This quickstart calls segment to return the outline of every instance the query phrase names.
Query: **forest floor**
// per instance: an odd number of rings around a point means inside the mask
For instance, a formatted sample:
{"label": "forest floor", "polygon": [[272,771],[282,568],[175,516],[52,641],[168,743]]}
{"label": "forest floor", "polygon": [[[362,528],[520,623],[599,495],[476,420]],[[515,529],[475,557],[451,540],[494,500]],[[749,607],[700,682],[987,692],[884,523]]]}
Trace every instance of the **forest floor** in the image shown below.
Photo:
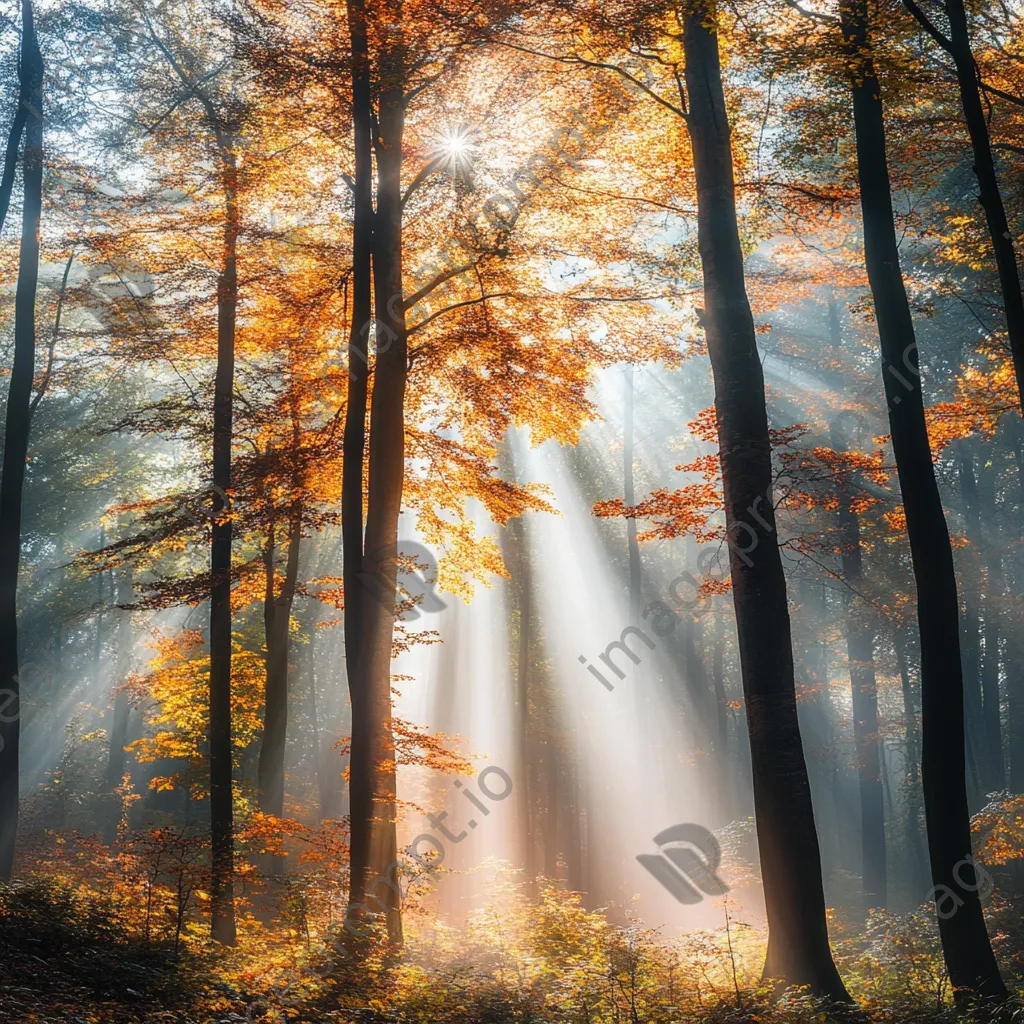
{"label": "forest floor", "polygon": [[[148,940],[111,913],[112,903],[65,880],[37,879],[0,888],[0,1024],[233,1024],[239,1022],[334,1024],[744,1024],[816,1024],[853,1018],[828,1012],[806,996],[789,995],[777,1004],[756,987],[756,965],[763,954],[759,939],[746,950],[735,931],[730,939],[745,962],[723,957],[714,932],[690,941],[686,948],[661,944],[653,933],[610,925],[599,915],[581,910],[565,893],[540,900],[525,928],[506,918],[488,920],[486,932],[449,932],[443,941],[413,939],[400,951],[382,944],[365,947],[357,958],[332,935],[303,935],[281,919],[263,924],[250,917],[242,918],[237,948],[213,947],[200,920],[188,928],[176,948],[170,921],[161,921]],[[890,927],[855,947],[836,944],[837,963],[862,1009],[857,1024],[942,1024],[956,1020],[991,1021],[990,1014],[957,1017],[930,937],[908,943],[908,931]],[[1016,970],[1004,959],[1004,977],[1019,984]],[[1016,1011],[1011,1020],[1024,1023],[1024,1011]]]}

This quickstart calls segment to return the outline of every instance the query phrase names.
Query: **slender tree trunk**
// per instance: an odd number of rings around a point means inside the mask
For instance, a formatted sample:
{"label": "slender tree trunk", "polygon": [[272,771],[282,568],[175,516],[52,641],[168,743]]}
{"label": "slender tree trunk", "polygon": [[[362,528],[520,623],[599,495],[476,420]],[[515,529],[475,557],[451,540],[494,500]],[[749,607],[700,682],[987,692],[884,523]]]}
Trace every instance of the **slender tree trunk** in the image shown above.
{"label": "slender tree trunk", "polygon": [[1001,726],[1000,671],[1000,627],[998,609],[998,602],[1001,595],[1001,558],[998,552],[990,552],[988,559],[988,573],[986,585],[984,620],[984,650],[981,681],[985,739],[989,752],[992,791],[1004,790],[1006,784],[1005,757]]}
{"label": "slender tree trunk", "polygon": [[266,670],[264,727],[258,762],[259,807],[264,812],[281,818],[284,808],[284,766],[288,719],[288,675],[290,644],[290,620],[298,573],[303,506],[296,499],[290,518],[285,576],[280,594],[275,594],[275,570],[272,541],[268,546],[267,593],[265,602]]}
{"label": "slender tree trunk", "polygon": [[[958,443],[959,477],[963,499],[967,536],[979,559],[987,567],[983,600],[980,585],[972,573],[965,584],[970,608],[966,629],[973,632],[971,648],[972,666],[977,675],[977,687],[972,699],[977,716],[976,728],[970,732],[980,753],[983,787],[986,794],[1003,789],[1005,785],[1005,770],[1001,728],[999,684],[999,634],[997,608],[1002,591],[1001,554],[988,543],[982,524],[982,510],[987,504],[981,497],[975,470],[975,455],[970,440],[963,440]],[[987,494],[989,507],[994,501],[994,494]],[[981,652],[982,638],[984,642],[984,657]]]}
{"label": "slender tree trunk", "polygon": [[712,663],[712,675],[717,715],[717,743],[719,764],[728,771],[731,767],[728,763],[728,714],[727,697],[724,680],[724,634],[721,611],[715,617]]}
{"label": "slender tree trunk", "polygon": [[[634,474],[634,367],[630,365],[625,368],[624,379],[624,414],[623,459],[624,501],[626,507],[632,507],[635,503]],[[639,546],[637,538],[637,524],[635,518],[627,518],[626,523],[629,578],[629,622],[640,624],[641,582],[641,563]]]}
{"label": "slender tree trunk", "polygon": [[[847,647],[852,695],[852,705],[860,800],[861,824],[862,882],[865,912],[887,906],[887,876],[883,792],[879,743],[879,730],[874,649],[875,632],[870,622],[870,611],[855,607],[852,594],[847,597]],[[843,577],[852,590],[857,590],[862,580],[862,555],[859,517],[852,504],[847,476],[842,473],[839,483],[839,527]],[[833,447],[841,451],[846,448],[834,430]]]}
{"label": "slender tree trunk", "polygon": [[348,11],[352,57],[352,79],[355,174],[354,182],[352,308],[348,357],[349,375],[343,450],[342,513],[345,661],[352,711],[349,794],[352,825],[350,852],[350,903],[361,903],[369,861],[372,770],[366,689],[361,668],[363,609],[367,595],[363,583],[364,482],[368,368],[367,344],[373,315],[372,306],[371,256],[373,225],[370,73],[365,3],[361,0],[349,0]]}
{"label": "slender tree trunk", "polygon": [[[381,83],[376,134],[377,208],[374,226],[373,265],[376,321],[374,379],[370,424],[368,504],[362,579],[369,596],[363,602],[358,688],[353,690],[352,806],[351,819],[353,849],[360,848],[360,864],[353,863],[349,910],[354,917],[362,911],[365,898],[375,899],[385,913],[389,940],[402,942],[400,895],[395,877],[397,860],[395,751],[392,731],[391,666],[397,572],[398,521],[401,510],[405,467],[404,406],[407,372],[407,341],[402,282],[402,232],[401,177],[405,107],[405,58],[400,9],[394,11],[393,31],[380,55]],[[361,739],[359,772],[357,777],[357,736]]]}
{"label": "slender tree trunk", "polygon": [[838,303],[836,299],[834,289],[830,289],[828,300],[829,334],[830,343],[833,349],[837,350],[842,347],[842,335]]}
{"label": "slender tree trunk", "polygon": [[311,627],[306,652],[307,664],[308,696],[311,750],[316,776],[318,796],[318,824],[333,817],[331,805],[331,790],[327,775],[320,724],[319,707],[316,691],[316,677],[314,652],[315,622]]}
{"label": "slender tree trunk", "polygon": [[1006,640],[1007,664],[1007,688],[1008,724],[1007,736],[1009,759],[1009,790],[1016,794],[1024,794],[1024,671],[1021,667],[1024,663],[1024,648],[1018,636],[1010,636]]}
{"label": "slender tree trunk", "polygon": [[919,792],[920,782],[919,742],[916,707],[903,641],[898,631],[894,640],[903,701],[906,760],[906,796],[908,827],[908,841],[912,851],[914,868],[921,885],[925,884],[929,874],[929,867],[920,829],[920,813],[921,805]]}
{"label": "slender tree trunk", "polygon": [[232,522],[226,515],[231,479],[235,327],[238,295],[237,270],[237,240],[239,229],[236,158],[234,152],[218,139],[226,200],[222,264],[218,282],[217,362],[214,392],[213,454],[213,521],[211,547],[210,668],[209,680],[210,721],[209,728],[211,834],[212,841],[211,934],[215,941],[233,946],[236,939],[234,904],[234,861],[231,696],[232,629],[230,600],[231,588]]}
{"label": "slender tree trunk", "polygon": [[30,421],[30,408],[35,358],[35,306],[38,276],[43,164],[42,133],[42,95],[43,63],[35,31],[31,0],[23,0],[19,79],[19,113],[24,117],[23,171],[24,193],[18,276],[15,299],[15,333],[14,356],[7,401],[2,475],[0,482],[0,692],[5,702],[0,720],[0,878],[9,879],[13,866],[19,804],[20,697],[18,642],[17,587],[20,558],[23,491]]}
{"label": "slender tree trunk", "polygon": [[568,791],[567,882],[570,890],[574,892],[582,892],[585,887],[581,789],[579,779],[579,763],[573,763],[569,768]]}
{"label": "slender tree trunk", "polygon": [[131,564],[125,561],[117,572],[117,603],[120,607],[120,615],[117,637],[117,652],[114,702],[111,715],[108,760],[105,776],[105,788],[111,796],[111,807],[105,825],[105,838],[108,843],[113,842],[121,814],[121,802],[115,794],[123,779],[125,770],[125,746],[131,708],[129,694],[125,686],[130,671],[133,648],[133,636],[131,612],[125,608],[134,598]]}
{"label": "slender tree trunk", "polygon": [[5,152],[3,173],[0,179],[0,232],[2,232],[8,211],[13,190],[19,151],[28,113],[28,109],[23,102],[24,96],[20,95],[9,132]]}
{"label": "slender tree trunk", "polygon": [[529,774],[531,721],[530,708],[530,680],[532,585],[530,573],[526,524],[521,516],[508,521],[509,541],[508,547],[512,567],[512,583],[517,616],[516,687],[516,732],[518,763],[523,783],[517,786],[517,812],[520,848],[524,859],[525,880],[528,894],[531,898],[536,896],[536,878],[535,837],[531,822]]}
{"label": "slender tree trunk", "polygon": [[963,0],[944,0],[944,7],[949,23],[949,38],[936,31],[916,3],[907,3],[907,7],[952,57],[955,65],[965,123],[971,140],[974,162],[973,168],[979,185],[979,200],[983,208],[997,266],[1007,323],[1007,330],[1018,389],[1018,398],[1024,412],[1024,301],[1014,245],[1000,191],[980,85],[980,73],[972,51],[966,9]]}
{"label": "slender tree trunk", "polygon": [[[96,592],[96,610],[93,651],[93,681],[98,684],[101,677],[103,651],[104,589],[103,571],[95,574]],[[101,523],[98,533],[98,548],[102,549],[105,545],[105,526]]]}
{"label": "slender tree trunk", "polygon": [[554,730],[554,709],[548,700],[546,728],[547,735],[544,750],[545,800],[546,805],[544,820],[543,847],[544,875],[549,881],[558,878],[560,795],[559,775],[560,755]]}
{"label": "slender tree trunk", "polygon": [[792,985],[806,985],[814,994],[850,1000],[833,962],[828,941],[819,848],[797,715],[788,604],[771,499],[772,468],[763,376],[746,289],[736,214],[730,132],[723,90],[713,7],[704,7],[686,15],[684,23],[685,79],[690,110],[687,122],[692,146],[698,199],[698,244],[704,273],[705,329],[715,382],[716,409],[735,610],[753,770],[755,812],[769,931],[769,946],[764,975]]}
{"label": "slender tree trunk", "polygon": [[916,583],[922,660],[922,771],[932,878],[937,901],[947,891],[961,901],[955,914],[940,916],[939,925],[946,965],[959,1002],[968,1001],[975,995],[1005,999],[1006,993],[988,938],[977,889],[965,888],[959,878],[972,885],[974,870],[957,866],[972,854],[965,774],[963,684],[959,644],[958,603],[952,553],[929,447],[914,330],[900,265],[892,209],[880,84],[872,64],[866,0],[841,0],[840,11],[853,103],[867,270],[876,312],[892,440],[907,523]]}

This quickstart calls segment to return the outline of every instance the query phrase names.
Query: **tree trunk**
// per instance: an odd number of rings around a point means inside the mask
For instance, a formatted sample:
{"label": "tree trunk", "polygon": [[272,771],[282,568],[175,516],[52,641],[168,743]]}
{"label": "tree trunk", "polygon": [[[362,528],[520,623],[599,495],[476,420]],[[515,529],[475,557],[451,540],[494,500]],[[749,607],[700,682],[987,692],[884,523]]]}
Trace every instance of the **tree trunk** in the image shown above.
{"label": "tree trunk", "polygon": [[755,812],[769,931],[769,946],[764,975],[792,985],[806,985],[814,994],[850,1001],[832,959],[827,932],[819,850],[797,714],[788,606],[771,496],[772,470],[763,375],[744,278],[743,259],[736,217],[731,142],[723,89],[712,7],[688,14],[684,21],[685,79],[690,108],[687,122],[693,151],[698,203],[698,244],[704,273],[705,329],[714,377],[720,454],[741,668],[747,711],[753,773]]}
{"label": "tree trunk", "polygon": [[828,300],[829,334],[830,343],[833,349],[838,349],[842,347],[842,335],[838,304],[835,296],[834,289],[830,289]]}
{"label": "tree trunk", "polygon": [[209,680],[210,721],[209,728],[211,836],[212,843],[211,932],[213,939],[225,945],[234,945],[236,937],[233,880],[234,851],[233,822],[231,696],[232,627],[230,602],[231,588],[232,523],[227,515],[231,477],[235,327],[238,295],[237,276],[237,238],[240,224],[237,202],[237,167],[234,153],[219,140],[225,195],[225,216],[222,267],[218,280],[217,366],[215,380],[213,436],[213,521],[211,547],[210,667]]}
{"label": "tree trunk", "polygon": [[371,256],[373,227],[370,76],[365,6],[363,0],[349,0],[348,11],[352,57],[352,79],[355,174],[354,184],[352,306],[348,359],[348,391],[343,449],[342,522],[345,658],[353,721],[350,751],[350,812],[353,822],[350,850],[350,902],[360,904],[369,858],[369,833],[371,770],[368,730],[364,727],[366,700],[360,665],[363,634],[362,612],[366,593],[363,584],[363,514],[368,365],[367,345],[372,312]]}
{"label": "tree trunk", "polygon": [[972,855],[965,773],[963,682],[959,647],[958,604],[951,546],[933,468],[925,420],[914,330],[900,265],[891,202],[881,92],[871,57],[866,0],[841,0],[840,9],[853,104],[864,233],[865,260],[876,311],[891,434],[908,529],[917,593],[922,662],[922,771],[934,896],[938,902],[947,891],[959,901],[956,914],[940,916],[939,925],[945,960],[958,1001],[968,1001],[973,994],[1005,999],[1006,993],[987,934],[977,889],[965,888],[956,875],[973,883],[973,868],[964,873],[961,862]]}
{"label": "tree trunk", "polygon": [[[879,743],[879,730],[874,652],[874,630],[870,622],[870,610],[855,607],[852,592],[858,589],[862,576],[862,555],[859,517],[852,505],[848,479],[845,473],[841,473],[838,485],[839,510],[838,514],[843,576],[852,591],[847,597],[847,646],[852,695],[853,722],[859,786],[861,819],[862,882],[865,912],[887,906],[887,876],[883,792]],[[841,452],[846,446],[833,430],[833,447]]]}
{"label": "tree trunk", "polygon": [[971,46],[967,16],[963,0],[945,0],[944,5],[949,24],[949,37],[944,46],[954,60],[964,116],[971,142],[974,160],[974,170],[979,186],[979,200],[984,210],[987,225],[995,256],[1007,323],[1007,331],[1018,390],[1018,399],[1024,412],[1024,300],[1014,246],[997,177],[986,115],[980,89],[980,75]]}
{"label": "tree trunk", "polygon": [[[634,456],[634,367],[630,365],[625,368],[624,383],[623,473],[624,483],[624,505],[631,508],[635,503],[634,474],[633,470]],[[639,547],[637,539],[637,525],[635,517],[626,518],[627,547],[629,576],[629,622],[640,625],[641,581],[641,563]]]}
{"label": "tree trunk", "polygon": [[523,860],[527,893],[532,899],[536,894],[535,835],[531,823],[529,772],[531,722],[529,692],[531,643],[532,588],[529,564],[527,533],[525,520],[521,516],[510,519],[507,524],[507,551],[512,575],[511,594],[516,604],[517,626],[516,675],[515,682],[517,760],[523,782],[517,786],[517,822],[519,845]]}
{"label": "tree trunk", "polygon": [[4,703],[0,718],[0,878],[9,879],[13,866],[19,803],[20,693],[17,625],[17,587],[20,558],[23,491],[30,421],[30,407],[35,358],[35,306],[38,276],[43,164],[42,135],[42,93],[43,63],[35,31],[31,0],[23,0],[19,79],[19,112],[24,111],[24,142],[23,167],[24,197],[18,273],[15,300],[15,337],[13,365],[9,383],[0,500],[0,690]]}
{"label": "tree trunk", "polygon": [[[970,788],[969,802],[977,806],[984,802],[985,795],[993,789],[992,778],[991,752],[985,739],[981,668],[981,636],[980,591],[976,572],[963,573],[964,616],[961,625],[961,642],[964,683],[964,704],[968,759],[969,777],[973,784]],[[977,493],[972,453],[963,441],[958,441],[956,447],[959,481],[964,502],[964,515],[968,537],[980,557],[981,551]]]}
{"label": "tree trunk", "polygon": [[[721,610],[715,614],[712,662],[712,675],[717,715],[717,750],[719,766],[731,776],[732,768],[728,759],[728,714],[727,697],[724,681],[724,634]],[[729,792],[731,787],[725,786],[722,792]]]}
{"label": "tree trunk", "polygon": [[[980,754],[983,787],[986,794],[1003,789],[1005,785],[1005,769],[1002,739],[999,685],[999,629],[997,608],[1002,595],[1002,565],[999,550],[989,543],[982,525],[982,509],[994,507],[994,496],[989,488],[984,501],[981,496],[975,471],[975,455],[970,439],[958,442],[959,472],[968,540],[977,553],[978,568],[985,563],[984,601],[976,574],[969,574],[966,589],[973,605],[972,614],[968,616],[967,629],[973,631],[972,650],[978,682],[974,701],[978,718],[976,729],[971,732]],[[984,656],[980,650],[984,640]]]}
{"label": "tree trunk", "polygon": [[545,806],[543,845],[544,876],[549,881],[558,878],[558,862],[560,831],[559,826],[561,795],[559,781],[560,754],[554,728],[556,712],[548,701],[546,728],[547,735],[544,750]]}
{"label": "tree trunk", "polygon": [[131,661],[133,649],[133,634],[131,614],[124,606],[130,604],[134,597],[131,564],[126,561],[117,571],[117,603],[120,607],[120,617],[118,625],[115,685],[116,692],[111,717],[108,760],[105,776],[105,788],[111,796],[111,804],[105,827],[105,839],[109,844],[114,840],[121,813],[121,802],[115,793],[123,780],[125,768],[125,746],[131,708],[129,694],[124,685],[131,670]]}
{"label": "tree trunk", "polygon": [[302,502],[295,501],[290,520],[285,576],[280,594],[275,594],[275,571],[272,540],[268,545],[267,588],[264,611],[266,644],[267,648],[266,667],[264,727],[258,762],[259,810],[281,818],[284,808],[284,767],[288,717],[288,677],[290,642],[290,620],[298,573],[302,518]]}
{"label": "tree trunk", "polygon": [[921,885],[925,885],[929,874],[927,859],[920,830],[920,805],[919,793],[920,781],[919,740],[916,716],[916,707],[902,638],[897,631],[894,640],[903,701],[906,765],[908,840],[913,856],[914,869]]}
{"label": "tree trunk", "polygon": [[397,572],[398,521],[401,510],[405,468],[404,407],[407,372],[407,340],[402,284],[402,236],[401,169],[403,160],[405,52],[401,30],[395,27],[380,55],[381,81],[376,135],[377,207],[374,225],[373,266],[376,331],[374,381],[370,421],[368,501],[362,580],[367,596],[362,602],[358,684],[352,688],[353,731],[351,781],[351,834],[353,851],[349,913],[354,918],[364,909],[365,898],[373,899],[385,913],[389,940],[402,942],[400,895],[395,875],[397,862],[395,753],[392,733],[391,664]]}

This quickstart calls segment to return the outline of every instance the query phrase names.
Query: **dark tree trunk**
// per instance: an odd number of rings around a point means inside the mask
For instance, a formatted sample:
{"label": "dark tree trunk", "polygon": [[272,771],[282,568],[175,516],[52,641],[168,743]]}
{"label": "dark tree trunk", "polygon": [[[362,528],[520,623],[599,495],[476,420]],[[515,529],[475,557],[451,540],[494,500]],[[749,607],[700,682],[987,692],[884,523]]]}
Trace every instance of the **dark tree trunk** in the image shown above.
{"label": "dark tree trunk", "polygon": [[977,889],[965,888],[955,874],[972,884],[974,870],[957,866],[972,854],[965,773],[963,683],[959,645],[958,604],[951,546],[933,468],[925,419],[914,329],[900,266],[891,201],[881,91],[872,61],[865,0],[841,0],[840,9],[853,104],[864,233],[865,260],[876,312],[891,434],[908,529],[916,583],[922,662],[922,772],[932,878],[937,900],[947,890],[961,902],[955,914],[940,916],[939,925],[946,964],[957,999],[963,1002],[975,995],[1005,999],[1006,992],[989,942]]}
{"label": "dark tree trunk", "polygon": [[30,422],[30,408],[35,358],[35,306],[38,276],[43,164],[42,135],[42,95],[43,63],[35,31],[31,1],[23,0],[19,79],[19,113],[24,117],[23,173],[24,193],[18,276],[15,299],[15,341],[6,412],[2,477],[0,481],[0,691],[4,704],[0,718],[0,878],[9,879],[13,866],[19,803],[20,696],[17,618],[17,586],[20,558],[23,491]]}
{"label": "dark tree trunk", "polygon": [[378,173],[373,248],[373,266],[376,333],[373,394],[370,421],[368,500],[362,580],[367,594],[362,603],[358,685],[352,688],[353,733],[351,783],[351,829],[353,852],[359,851],[358,863],[353,855],[349,912],[353,917],[361,913],[366,897],[375,900],[386,914],[387,932],[392,942],[402,942],[399,890],[395,876],[397,859],[395,754],[392,731],[391,666],[397,572],[398,522],[401,510],[405,468],[404,405],[407,374],[407,339],[402,284],[402,236],[401,171],[403,158],[405,55],[401,30],[394,31],[380,53],[381,82],[375,150]]}
{"label": "dark tree trunk", "polygon": [[[871,610],[855,607],[853,595],[859,588],[862,578],[862,553],[859,517],[852,504],[848,477],[841,472],[838,487],[839,510],[838,515],[843,575],[852,592],[847,596],[847,643],[861,814],[861,858],[864,911],[887,906],[887,876],[883,792],[879,743],[879,730],[874,649],[875,632],[870,620]],[[841,451],[846,447],[834,430],[833,447]]]}
{"label": "dark tree trunk", "polygon": [[22,101],[24,96],[19,95],[19,102],[14,114],[6,145],[3,172],[0,181],[0,232],[2,232],[9,208],[15,177],[19,150],[28,112],[27,108]]}
{"label": "dark tree trunk", "polygon": [[[771,495],[772,469],[763,376],[744,279],[743,259],[736,216],[730,132],[723,90],[713,7],[690,12],[684,21],[685,79],[690,108],[687,122],[693,151],[698,203],[698,243],[704,274],[705,328],[714,376],[720,454],[741,668],[746,702],[753,774],[755,813],[769,932],[765,975],[792,985],[806,985],[814,994],[850,1000],[832,960],[827,931],[819,849],[797,716],[789,613]],[[755,558],[739,552],[756,550]]]}
{"label": "dark tree trunk", "polygon": [[218,138],[225,194],[225,218],[222,265],[218,281],[217,356],[214,395],[213,449],[213,516],[211,557],[210,663],[209,686],[210,716],[209,733],[211,837],[212,841],[211,932],[213,939],[225,945],[235,944],[232,759],[231,692],[232,632],[230,599],[231,589],[232,522],[226,516],[231,480],[235,327],[238,295],[237,276],[237,240],[239,229],[236,157],[224,140]]}
{"label": "dark tree trunk", "polygon": [[298,573],[303,508],[301,501],[296,501],[290,519],[285,575],[280,594],[275,593],[275,570],[272,541],[268,544],[267,593],[264,605],[265,634],[267,647],[264,726],[258,762],[259,807],[264,812],[281,818],[284,807],[284,767],[288,717],[288,677],[290,642],[290,620]]}
{"label": "dark tree trunk", "polygon": [[343,451],[342,519],[345,661],[353,718],[350,751],[350,814],[361,823],[353,828],[351,838],[350,901],[361,902],[369,856],[369,829],[363,825],[370,817],[370,737],[364,725],[366,718],[366,700],[360,665],[363,631],[363,609],[366,593],[363,583],[363,514],[368,365],[367,345],[372,315],[371,249],[373,232],[370,70],[365,6],[362,0],[349,0],[348,9],[351,48],[355,174],[354,183],[352,305],[348,358],[349,376]]}

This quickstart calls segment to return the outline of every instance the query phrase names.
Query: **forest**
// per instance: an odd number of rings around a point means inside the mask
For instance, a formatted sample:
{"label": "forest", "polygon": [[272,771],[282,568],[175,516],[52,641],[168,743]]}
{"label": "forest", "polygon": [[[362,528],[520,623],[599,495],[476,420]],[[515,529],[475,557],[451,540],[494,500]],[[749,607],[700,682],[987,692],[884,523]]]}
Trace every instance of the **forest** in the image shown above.
{"label": "forest", "polygon": [[0,1023],[139,1024],[792,1024],[1024,1021],[1024,288],[1024,7],[1007,0],[0,0],[0,403]]}

